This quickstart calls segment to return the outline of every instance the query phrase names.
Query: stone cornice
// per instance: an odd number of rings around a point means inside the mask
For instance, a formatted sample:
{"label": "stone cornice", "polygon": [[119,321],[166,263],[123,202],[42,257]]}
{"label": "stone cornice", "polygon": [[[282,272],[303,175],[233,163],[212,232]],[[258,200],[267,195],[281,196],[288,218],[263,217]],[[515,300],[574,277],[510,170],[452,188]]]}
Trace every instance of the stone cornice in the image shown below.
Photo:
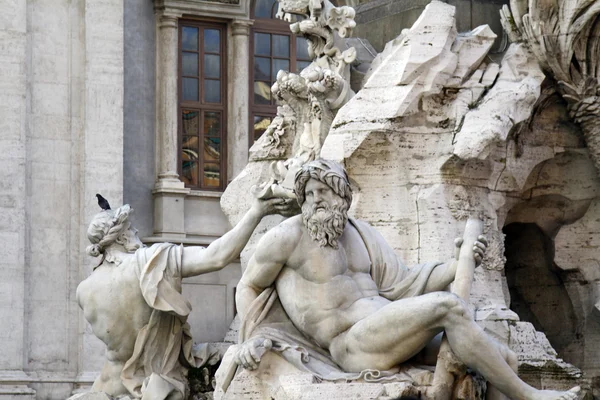
{"label": "stone cornice", "polygon": [[231,19],[236,18],[246,18],[248,14],[247,5],[248,1],[244,1],[240,0],[238,4],[230,3],[222,3],[213,1],[193,0],[154,0],[155,12],[161,12],[173,14],[199,16]]}

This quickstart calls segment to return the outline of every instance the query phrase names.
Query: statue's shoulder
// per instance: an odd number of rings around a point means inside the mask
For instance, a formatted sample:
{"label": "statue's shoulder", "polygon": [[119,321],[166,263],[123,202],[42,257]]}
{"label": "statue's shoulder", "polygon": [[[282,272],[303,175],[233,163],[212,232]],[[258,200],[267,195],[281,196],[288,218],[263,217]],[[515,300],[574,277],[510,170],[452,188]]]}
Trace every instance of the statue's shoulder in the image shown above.
{"label": "statue's shoulder", "polygon": [[376,242],[381,243],[381,242],[385,243],[385,240],[381,234],[371,225],[368,222],[352,218],[349,218],[348,223],[349,224],[356,229],[364,241],[371,243]]}
{"label": "statue's shoulder", "polygon": [[298,216],[291,217],[283,221],[279,224],[269,230],[260,241],[269,245],[284,245],[287,243],[297,243],[301,237],[303,232],[303,224],[301,215],[296,215]]}
{"label": "statue's shoulder", "polygon": [[368,222],[360,220],[353,218],[349,218],[348,221],[349,224],[360,232],[363,231],[372,232],[370,231],[375,231],[375,227],[374,229]]}
{"label": "statue's shoulder", "polygon": [[296,237],[302,234],[304,225],[303,226],[302,215],[297,215],[287,219],[280,223],[277,227],[280,234],[284,233],[286,237]]}

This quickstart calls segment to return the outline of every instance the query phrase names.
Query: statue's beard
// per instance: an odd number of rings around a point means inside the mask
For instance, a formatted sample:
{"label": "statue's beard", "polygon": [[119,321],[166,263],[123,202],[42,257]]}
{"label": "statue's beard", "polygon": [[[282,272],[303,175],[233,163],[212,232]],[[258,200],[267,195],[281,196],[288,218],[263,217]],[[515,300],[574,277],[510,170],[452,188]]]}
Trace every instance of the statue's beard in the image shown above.
{"label": "statue's beard", "polygon": [[348,206],[343,202],[330,206],[326,205],[325,208],[317,211],[317,205],[309,206],[306,202],[302,206],[302,214],[304,224],[308,231],[311,238],[318,243],[320,247],[324,247],[329,246],[336,249],[338,248],[338,238],[343,234],[348,218]]}

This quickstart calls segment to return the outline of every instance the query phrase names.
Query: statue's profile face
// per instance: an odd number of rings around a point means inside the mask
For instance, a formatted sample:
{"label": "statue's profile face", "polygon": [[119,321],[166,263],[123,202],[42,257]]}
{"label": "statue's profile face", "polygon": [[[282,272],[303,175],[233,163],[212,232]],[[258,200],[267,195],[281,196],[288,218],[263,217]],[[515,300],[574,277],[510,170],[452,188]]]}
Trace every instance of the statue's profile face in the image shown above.
{"label": "statue's profile face", "polygon": [[143,244],[139,238],[137,234],[137,229],[133,228],[129,228],[123,233],[117,241],[117,243],[122,244],[124,248],[125,248],[127,252],[134,252],[139,248],[143,247]]}

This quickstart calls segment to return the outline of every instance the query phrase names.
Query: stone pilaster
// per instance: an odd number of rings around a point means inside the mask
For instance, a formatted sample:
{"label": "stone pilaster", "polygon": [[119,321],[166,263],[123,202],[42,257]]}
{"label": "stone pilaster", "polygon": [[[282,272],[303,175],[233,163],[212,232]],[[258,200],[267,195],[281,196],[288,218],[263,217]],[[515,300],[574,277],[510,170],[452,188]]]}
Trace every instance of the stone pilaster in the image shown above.
{"label": "stone pilaster", "polygon": [[[91,219],[99,210],[95,194],[100,193],[107,198],[114,207],[123,204],[123,138],[124,48],[123,3],[118,1],[101,1],[87,0],[83,2],[77,2],[77,16],[84,24],[73,31],[73,52],[72,56],[73,88],[74,95],[81,93],[83,108],[79,110],[76,106],[78,98],[74,96],[72,116],[77,118],[73,122],[73,129],[77,129],[78,119],[83,127],[83,135],[79,142],[79,155],[73,155],[74,160],[78,157],[86,162],[81,167],[79,179],[81,198],[73,204],[72,210],[80,210],[79,260],[82,264],[80,274],[82,280],[87,278],[98,261],[90,257],[84,252],[89,243],[86,233]],[[105,345],[92,333],[89,325],[81,313],[81,324],[79,328],[81,334],[79,373],[73,385],[84,385],[101,370],[104,361]],[[72,301],[71,307],[78,309],[75,297],[75,287],[69,290]],[[80,37],[84,37],[85,43],[78,41]],[[49,399],[58,395],[48,395]]]}
{"label": "stone pilaster", "polygon": [[27,0],[18,0],[10,2],[2,2],[2,14],[0,18],[0,43],[3,72],[0,76],[0,119],[2,127],[0,131],[0,168],[2,172],[0,176],[0,279],[0,352],[0,399],[10,399],[17,398],[27,400],[35,398],[35,391],[27,387],[28,377],[23,371],[26,358],[24,338],[25,324],[25,275],[27,260],[25,249],[27,245],[27,201],[26,182],[27,142],[26,138],[27,80],[26,74],[27,46]]}
{"label": "stone pilaster", "polygon": [[248,111],[249,97],[249,39],[250,29],[254,20],[236,19],[231,23],[231,27],[233,39],[233,59],[231,60],[232,70],[232,74],[231,78],[233,90],[231,103],[230,120],[228,135],[228,179],[231,180],[240,173],[248,162],[248,149],[251,132],[249,128],[249,115]]}
{"label": "stone pilaster", "polygon": [[177,131],[178,117],[178,19],[181,15],[174,13],[167,13],[162,10],[157,10],[156,19],[157,26],[156,51],[157,62],[156,79],[156,132],[157,178],[153,192],[154,198],[154,235],[163,238],[171,238],[176,239],[185,237],[184,221],[184,200],[189,191],[179,179],[178,172],[178,135]]}

